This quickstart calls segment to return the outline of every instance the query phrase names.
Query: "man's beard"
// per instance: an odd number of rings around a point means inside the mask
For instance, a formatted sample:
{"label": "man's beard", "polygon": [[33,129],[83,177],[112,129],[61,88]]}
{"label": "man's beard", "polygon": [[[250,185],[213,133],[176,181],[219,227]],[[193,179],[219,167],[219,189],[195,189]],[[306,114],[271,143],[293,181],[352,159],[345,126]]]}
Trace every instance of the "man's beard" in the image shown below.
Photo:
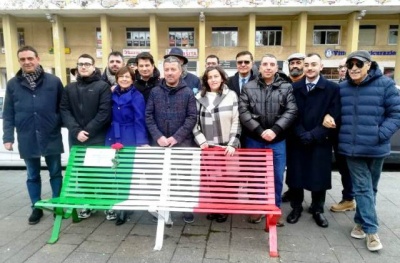
{"label": "man's beard", "polygon": [[293,68],[290,72],[290,76],[295,77],[297,77],[303,75],[303,69],[299,70],[301,69]]}

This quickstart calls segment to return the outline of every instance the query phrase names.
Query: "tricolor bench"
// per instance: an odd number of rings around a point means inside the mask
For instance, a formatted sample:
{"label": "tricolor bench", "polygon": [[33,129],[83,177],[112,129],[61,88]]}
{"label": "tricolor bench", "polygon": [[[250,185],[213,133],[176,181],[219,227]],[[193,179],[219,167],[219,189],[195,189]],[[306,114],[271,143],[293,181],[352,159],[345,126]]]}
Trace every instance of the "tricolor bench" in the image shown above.
{"label": "tricolor bench", "polygon": [[[94,155],[104,150],[109,151],[107,147],[86,148],[82,147],[72,147],[60,197],[36,202],[35,207],[52,210],[56,215],[51,238],[47,243],[54,243],[58,240],[62,219],[72,218],[73,222],[79,222],[76,209],[84,209],[146,210],[158,216],[158,220],[155,249],[159,251],[162,247],[165,224],[171,224],[170,212],[218,213],[237,214],[266,214],[266,224],[265,228],[269,233],[270,256],[277,257],[277,235],[276,224],[281,212],[275,204],[273,166],[272,159],[272,151],[259,149],[238,149],[233,157],[224,156],[222,149],[214,148],[204,150],[194,148],[125,147],[115,153],[114,165],[104,165],[109,161],[99,154],[98,161],[87,154]],[[92,160],[87,162],[89,156]]]}

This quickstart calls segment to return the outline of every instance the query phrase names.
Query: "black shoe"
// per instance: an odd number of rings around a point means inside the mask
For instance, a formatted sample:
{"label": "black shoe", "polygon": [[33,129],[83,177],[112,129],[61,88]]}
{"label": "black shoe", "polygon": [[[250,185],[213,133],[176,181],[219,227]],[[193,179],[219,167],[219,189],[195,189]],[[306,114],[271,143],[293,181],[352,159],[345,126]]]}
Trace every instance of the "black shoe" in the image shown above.
{"label": "black shoe", "polygon": [[30,216],[28,220],[28,222],[30,225],[34,225],[38,223],[39,223],[40,220],[43,215],[43,210],[36,208],[34,208],[31,215]]}
{"label": "black shoe", "polygon": [[206,219],[209,220],[213,220],[217,218],[219,214],[211,213],[212,214],[207,214]]}
{"label": "black shoe", "polygon": [[324,228],[327,228],[329,224],[328,221],[323,214],[324,213],[317,212],[313,214],[313,217],[317,225]]}
{"label": "black shoe", "polygon": [[290,190],[288,190],[282,194],[281,201],[284,202],[289,202],[290,200]]}
{"label": "black shoe", "polygon": [[302,208],[294,208],[289,214],[287,217],[287,222],[291,224],[293,224],[297,223],[299,219],[301,216],[301,214],[303,210]]}
{"label": "black shoe", "polygon": [[222,223],[227,221],[228,215],[229,214],[218,214],[216,218],[216,222],[218,223]]}
{"label": "black shoe", "polygon": [[124,224],[126,222],[127,218],[127,211],[120,211],[119,216],[118,214],[117,219],[115,223],[117,226],[120,225]]}

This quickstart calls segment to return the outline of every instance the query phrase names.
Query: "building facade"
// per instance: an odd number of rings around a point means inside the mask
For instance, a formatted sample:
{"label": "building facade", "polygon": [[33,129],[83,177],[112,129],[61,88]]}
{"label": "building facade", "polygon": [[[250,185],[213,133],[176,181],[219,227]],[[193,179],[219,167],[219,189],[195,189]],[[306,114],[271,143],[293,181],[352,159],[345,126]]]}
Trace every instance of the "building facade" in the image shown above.
{"label": "building facade", "polygon": [[231,74],[236,71],[235,56],[239,51],[250,50],[258,61],[264,53],[271,53],[277,56],[282,71],[287,71],[287,57],[294,52],[317,52],[323,57],[324,73],[330,79],[338,79],[337,67],[341,59],[354,50],[361,49],[368,50],[385,73],[394,75],[396,82],[400,84],[400,67],[394,67],[400,60],[399,28],[400,22],[400,0],[193,0],[155,0],[151,1],[137,0],[1,0],[0,5],[0,87],[5,88],[6,81],[16,73],[19,67],[16,55],[19,46],[32,45],[38,50],[42,65],[47,72],[52,72],[59,76],[66,85],[70,80],[69,69],[75,67],[78,56],[85,52],[96,58],[96,66],[103,69],[107,63],[107,54],[112,50],[122,52],[127,59],[143,51],[150,51],[156,59],[157,66],[161,65],[164,55],[173,47],[177,46],[182,48],[189,59],[189,70],[200,75],[204,69],[206,55],[215,54],[220,57],[222,66]]}

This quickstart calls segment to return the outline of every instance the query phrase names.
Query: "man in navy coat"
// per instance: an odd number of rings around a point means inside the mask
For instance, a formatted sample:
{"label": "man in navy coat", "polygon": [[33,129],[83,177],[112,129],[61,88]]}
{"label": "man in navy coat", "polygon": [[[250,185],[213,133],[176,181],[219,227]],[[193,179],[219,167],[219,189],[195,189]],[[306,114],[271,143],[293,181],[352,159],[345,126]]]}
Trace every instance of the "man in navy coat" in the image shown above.
{"label": "man in navy coat", "polygon": [[291,190],[291,207],[293,209],[287,218],[287,222],[294,224],[299,220],[303,209],[302,204],[304,197],[304,189],[311,191],[312,201],[309,211],[312,215],[317,225],[321,227],[328,227],[328,222],[324,215],[323,216],[326,191],[331,188],[332,139],[334,135],[335,129],[326,128],[322,125],[325,114],[330,114],[338,124],[340,113],[340,107],[339,88],[338,84],[327,80],[320,73],[323,67],[320,56],[316,53],[312,53],[307,55],[304,61],[304,65],[305,77],[299,81],[293,84],[293,93],[295,97],[298,108],[298,117],[292,130],[292,135],[287,138],[287,176],[286,181]]}
{"label": "man in navy coat", "polygon": [[3,118],[3,141],[5,149],[12,151],[14,142],[14,129],[17,133],[18,145],[20,156],[24,160],[27,170],[27,187],[33,210],[27,222],[32,225],[38,223],[43,215],[43,211],[37,208],[33,208],[34,204],[41,199],[41,178],[40,174],[41,162],[41,156],[44,156],[50,175],[50,183],[53,197],[58,197],[60,193],[62,182],[62,178],[61,155],[64,151],[62,141],[61,128],[60,103],[63,90],[63,86],[59,78],[51,74],[45,73],[43,69],[40,65],[40,59],[36,50],[30,46],[24,46],[19,49],[17,53],[18,58],[21,68],[17,73],[7,84]]}

